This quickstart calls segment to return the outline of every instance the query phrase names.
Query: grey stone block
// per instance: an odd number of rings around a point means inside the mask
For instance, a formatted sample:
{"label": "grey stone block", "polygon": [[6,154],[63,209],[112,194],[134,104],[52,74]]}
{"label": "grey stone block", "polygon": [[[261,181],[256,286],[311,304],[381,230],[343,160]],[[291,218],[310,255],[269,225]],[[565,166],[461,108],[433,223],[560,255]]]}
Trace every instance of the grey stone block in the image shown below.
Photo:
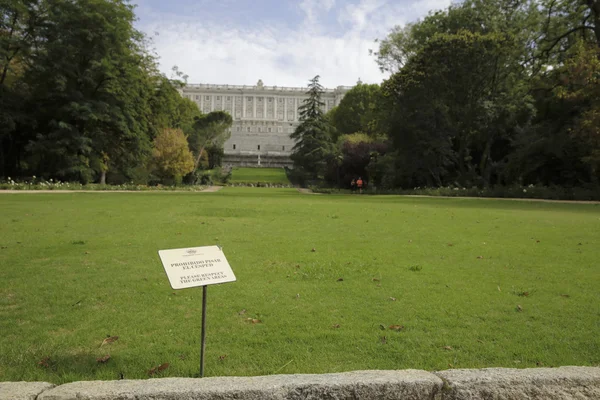
{"label": "grey stone block", "polygon": [[44,382],[0,382],[0,400],[35,400],[39,394],[46,390],[53,388],[55,385]]}
{"label": "grey stone block", "polygon": [[443,400],[575,400],[600,399],[600,368],[590,367],[560,367],[558,368],[515,369],[499,368],[475,369],[460,369],[437,372],[436,374],[444,380]]}
{"label": "grey stone block", "polygon": [[279,400],[322,399],[335,400],[340,399],[441,400],[442,380],[428,372],[416,370],[404,370],[402,371],[360,371],[343,373],[316,375],[279,375],[255,377],[223,377],[196,379],[190,378],[170,378],[143,380],[101,381],[76,382],[63,385],[42,394],[38,400],[216,400]]}

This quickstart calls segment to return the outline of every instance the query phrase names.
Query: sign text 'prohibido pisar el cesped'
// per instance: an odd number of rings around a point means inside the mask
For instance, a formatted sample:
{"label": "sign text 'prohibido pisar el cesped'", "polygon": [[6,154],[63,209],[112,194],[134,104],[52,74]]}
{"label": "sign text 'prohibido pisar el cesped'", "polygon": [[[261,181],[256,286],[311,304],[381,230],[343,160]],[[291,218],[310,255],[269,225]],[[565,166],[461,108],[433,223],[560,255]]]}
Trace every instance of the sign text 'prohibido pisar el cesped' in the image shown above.
{"label": "sign text 'prohibido pisar el cesped'", "polygon": [[201,247],[161,250],[158,251],[159,255],[169,280],[170,284],[173,289],[181,289],[236,281],[235,276],[225,257],[223,252],[219,246],[205,246]]}

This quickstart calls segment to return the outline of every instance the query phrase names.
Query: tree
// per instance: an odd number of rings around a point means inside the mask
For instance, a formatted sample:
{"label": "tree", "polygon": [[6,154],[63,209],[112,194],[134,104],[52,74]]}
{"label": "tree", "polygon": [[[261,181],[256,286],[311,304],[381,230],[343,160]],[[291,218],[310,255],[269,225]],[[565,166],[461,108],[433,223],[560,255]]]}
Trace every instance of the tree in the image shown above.
{"label": "tree", "polygon": [[189,149],[187,139],[185,135],[181,129],[165,129],[153,140],[152,163],[154,172],[165,181],[173,180],[176,182],[180,182],[183,176],[194,170],[194,159],[192,154]]}
{"label": "tree", "polygon": [[364,84],[360,82],[357,85],[347,92],[339,104],[331,113],[331,122],[338,132],[342,134],[350,134],[359,132],[363,132],[370,136],[375,136],[382,133],[381,124],[382,102],[380,86],[376,84]]}
{"label": "tree", "polygon": [[299,118],[301,122],[294,132],[289,136],[297,142],[293,147],[291,158],[294,163],[294,166],[303,170],[309,174],[311,178],[317,179],[319,175],[323,173],[327,162],[331,161],[334,151],[330,133],[331,128],[328,124],[324,116],[322,109],[325,103],[321,101],[321,96],[323,92],[323,88],[319,83],[319,77],[318,75],[309,81],[308,90],[306,93],[308,97],[299,108]]}
{"label": "tree", "polygon": [[394,120],[392,134],[397,149],[409,159],[420,158],[406,164],[419,165],[421,176],[428,176],[432,184],[441,185],[447,180],[456,180],[464,185],[482,184],[489,185],[499,174],[495,167],[507,154],[506,143],[518,125],[528,123],[531,109],[527,88],[519,84],[520,69],[512,57],[511,38],[499,33],[482,34],[463,31],[456,34],[437,34],[399,71],[384,83],[384,91],[395,99]]}
{"label": "tree", "polygon": [[222,148],[224,143],[230,136],[230,128],[233,121],[231,115],[224,111],[213,111],[213,112],[195,119],[190,137],[190,144],[195,156],[194,170],[198,168],[202,155],[207,148],[212,147],[215,154],[215,148]]}

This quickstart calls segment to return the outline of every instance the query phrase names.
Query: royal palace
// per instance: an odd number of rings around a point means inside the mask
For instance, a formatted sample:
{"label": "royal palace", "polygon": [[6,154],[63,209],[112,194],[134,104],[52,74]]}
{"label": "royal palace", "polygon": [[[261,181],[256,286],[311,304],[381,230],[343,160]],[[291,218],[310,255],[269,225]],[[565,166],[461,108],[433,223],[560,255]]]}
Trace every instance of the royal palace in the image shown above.
{"label": "royal palace", "polygon": [[[224,144],[225,157],[222,165],[246,166],[281,167],[291,165],[290,155],[295,142],[289,137],[299,123],[298,109],[306,98],[307,88],[291,87],[265,86],[260,79],[255,86],[218,85],[214,84],[187,84],[182,91],[182,95],[195,102],[203,113],[222,110],[228,112],[232,117],[231,137]],[[339,86],[334,89],[325,89],[321,99],[325,104],[322,111],[326,112],[338,105],[344,95],[351,87]]]}

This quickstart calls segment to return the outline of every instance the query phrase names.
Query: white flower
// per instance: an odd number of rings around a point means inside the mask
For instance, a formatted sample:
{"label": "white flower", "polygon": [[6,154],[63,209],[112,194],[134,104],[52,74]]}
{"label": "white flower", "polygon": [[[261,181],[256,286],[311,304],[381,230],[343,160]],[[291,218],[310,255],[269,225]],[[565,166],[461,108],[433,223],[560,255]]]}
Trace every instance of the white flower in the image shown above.
{"label": "white flower", "polygon": [[52,178],[48,181],[53,182],[53,179]]}
{"label": "white flower", "polygon": [[523,189],[523,193],[526,193],[528,191],[525,189]]}
{"label": "white flower", "polygon": [[36,177],[37,176],[33,175],[33,179],[36,179]]}

